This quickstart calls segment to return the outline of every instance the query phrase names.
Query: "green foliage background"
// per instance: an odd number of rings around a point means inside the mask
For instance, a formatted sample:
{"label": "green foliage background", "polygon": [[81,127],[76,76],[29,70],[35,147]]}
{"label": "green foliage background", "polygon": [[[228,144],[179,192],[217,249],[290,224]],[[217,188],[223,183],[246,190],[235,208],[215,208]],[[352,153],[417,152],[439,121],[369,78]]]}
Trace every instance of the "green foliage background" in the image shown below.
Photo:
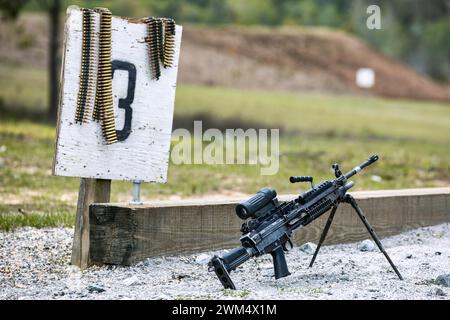
{"label": "green foliage background", "polygon": [[[169,16],[184,24],[188,23],[210,25],[225,25],[229,24],[278,26],[283,25],[322,26],[341,29],[361,37],[384,53],[400,59],[422,73],[426,73],[441,82],[450,82],[450,0],[435,0],[431,1],[417,0],[244,0],[132,0],[104,0],[100,1],[74,0],[63,0],[63,7],[74,4],[84,7],[104,6],[110,8],[114,14],[128,16]],[[382,30],[370,30],[366,28],[367,7],[372,4],[380,5],[381,10]],[[30,0],[26,6],[26,10],[42,10],[41,0]]]}

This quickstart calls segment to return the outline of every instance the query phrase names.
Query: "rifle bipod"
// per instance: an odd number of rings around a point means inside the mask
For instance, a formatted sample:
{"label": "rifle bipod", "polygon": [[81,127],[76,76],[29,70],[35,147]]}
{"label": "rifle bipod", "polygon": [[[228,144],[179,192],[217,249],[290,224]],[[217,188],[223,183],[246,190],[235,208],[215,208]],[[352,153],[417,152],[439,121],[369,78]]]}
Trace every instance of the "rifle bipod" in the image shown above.
{"label": "rifle bipod", "polygon": [[[354,198],[350,195],[346,194],[343,202],[349,203],[356,212],[359,217],[363,223],[369,233],[377,245],[379,249],[384,255],[395,272],[401,281],[404,279],[396,267],[383,247],[378,237],[375,233],[372,227],[365,216],[363,212]],[[320,238],[319,242],[309,266],[312,267],[318,253],[323,242],[324,241],[332,222],[335,214],[338,207],[338,204],[333,207],[331,211],[323,231]]]}

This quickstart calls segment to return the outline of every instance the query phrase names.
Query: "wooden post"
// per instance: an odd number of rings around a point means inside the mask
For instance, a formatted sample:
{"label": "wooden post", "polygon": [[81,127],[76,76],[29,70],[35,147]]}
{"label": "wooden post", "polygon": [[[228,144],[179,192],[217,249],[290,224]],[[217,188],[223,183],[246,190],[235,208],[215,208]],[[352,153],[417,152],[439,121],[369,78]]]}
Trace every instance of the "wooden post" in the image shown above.
{"label": "wooden post", "polygon": [[110,201],[110,194],[111,180],[96,179],[88,178],[81,178],[77,205],[76,218],[72,251],[71,264],[78,266],[81,270],[85,269],[90,265],[89,252],[89,242],[90,244],[89,233],[90,228],[89,219],[89,206],[93,203],[106,203]]}

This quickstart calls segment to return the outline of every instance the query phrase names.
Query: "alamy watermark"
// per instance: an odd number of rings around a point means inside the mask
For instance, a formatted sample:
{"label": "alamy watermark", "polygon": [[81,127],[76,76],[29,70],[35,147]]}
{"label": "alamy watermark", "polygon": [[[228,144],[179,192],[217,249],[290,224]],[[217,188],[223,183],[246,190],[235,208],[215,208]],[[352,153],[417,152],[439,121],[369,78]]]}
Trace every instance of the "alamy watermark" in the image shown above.
{"label": "alamy watermark", "polygon": [[369,30],[375,30],[373,29],[380,30],[381,28],[381,10],[379,6],[377,5],[371,5],[367,7],[366,13],[369,14],[369,15],[366,21],[366,25]]}
{"label": "alamy watermark", "polygon": [[245,130],[241,129],[226,129],[223,133],[220,129],[210,128],[203,132],[203,128],[202,121],[194,121],[194,125],[193,136],[187,129],[179,128],[173,131],[172,136],[174,143],[171,153],[171,160],[173,164],[196,164],[219,165],[224,164],[231,165],[235,164],[260,165],[260,171],[261,175],[273,175],[277,173],[279,169],[279,129],[249,129]]}
{"label": "alamy watermark", "polygon": [[[171,162],[176,165],[185,164],[230,165],[236,164],[245,165],[260,165],[260,171],[261,175],[273,175],[277,173],[279,169],[279,129],[249,129],[245,130],[241,129],[226,129],[224,132],[215,128],[209,128],[203,132],[203,128],[202,121],[194,121],[193,137],[189,130],[181,128],[174,130],[172,134],[174,145],[171,151]],[[367,28],[371,30],[377,29],[381,29],[381,8],[377,5],[369,5],[366,11],[368,15],[366,22]]]}

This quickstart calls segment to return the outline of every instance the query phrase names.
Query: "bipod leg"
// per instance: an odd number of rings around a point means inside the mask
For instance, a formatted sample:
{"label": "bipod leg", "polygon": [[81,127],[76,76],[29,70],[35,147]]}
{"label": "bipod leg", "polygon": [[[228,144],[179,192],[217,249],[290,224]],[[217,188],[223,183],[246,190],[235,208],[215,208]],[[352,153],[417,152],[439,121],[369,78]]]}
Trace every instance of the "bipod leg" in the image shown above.
{"label": "bipod leg", "polygon": [[332,222],[338,205],[335,205],[332,209],[329,216],[323,231],[320,238],[318,245],[315,251],[311,261],[309,265],[310,269],[312,267],[318,253],[323,242],[324,241]]}
{"label": "bipod leg", "polygon": [[401,280],[403,280],[403,278],[398,270],[383,247],[378,237],[375,233],[372,227],[369,223],[367,219],[364,215],[361,209],[356,201],[351,195],[347,194],[344,200],[344,201],[348,203],[353,207],[365,226],[367,230],[377,245],[380,250],[384,255],[399,278]]}

